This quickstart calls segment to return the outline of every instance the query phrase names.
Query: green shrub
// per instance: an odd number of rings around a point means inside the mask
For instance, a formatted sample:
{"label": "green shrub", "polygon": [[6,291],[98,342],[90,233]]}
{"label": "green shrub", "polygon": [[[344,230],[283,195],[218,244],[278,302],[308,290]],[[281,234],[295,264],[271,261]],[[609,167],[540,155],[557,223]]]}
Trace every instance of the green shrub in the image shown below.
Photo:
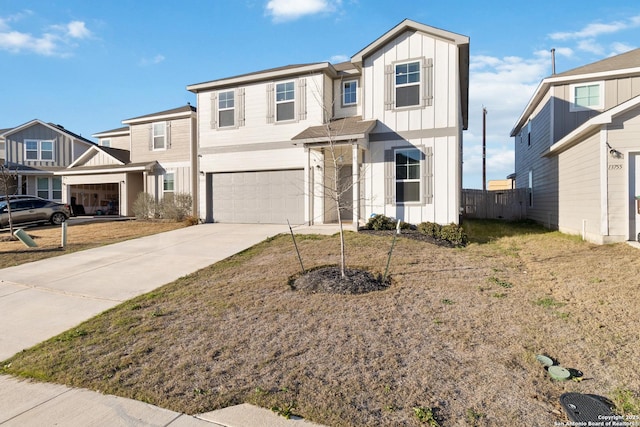
{"label": "green shrub", "polygon": [[453,223],[442,226],[436,223],[428,222],[422,222],[417,227],[418,231],[429,236],[449,242],[456,246],[465,246],[468,242],[468,238],[462,226],[460,226]]}
{"label": "green shrub", "polygon": [[137,219],[142,219],[147,220],[156,217],[158,207],[154,200],[153,196],[147,193],[139,193],[136,199],[133,204],[133,213]]}
{"label": "green shrub", "polygon": [[467,244],[468,240],[467,236],[464,230],[461,226],[452,223],[448,225],[442,226],[440,233],[440,238],[448,241],[457,246],[464,246]]}
{"label": "green shrub", "polygon": [[423,234],[436,238],[440,238],[442,225],[431,222],[421,222],[417,227],[418,231]]}
{"label": "green shrub", "polygon": [[370,230],[395,230],[397,222],[395,220],[380,214],[376,214],[369,219],[365,227]]}

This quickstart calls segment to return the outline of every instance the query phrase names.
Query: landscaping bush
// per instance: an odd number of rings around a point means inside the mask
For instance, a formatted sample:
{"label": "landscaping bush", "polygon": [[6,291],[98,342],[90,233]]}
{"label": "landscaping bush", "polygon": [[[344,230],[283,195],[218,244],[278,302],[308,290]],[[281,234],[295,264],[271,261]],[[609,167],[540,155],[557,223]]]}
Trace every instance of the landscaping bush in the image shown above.
{"label": "landscaping bush", "polygon": [[465,246],[468,241],[467,235],[462,227],[453,223],[442,226],[440,224],[429,222],[422,222],[417,227],[418,231],[426,235],[439,239],[447,241],[457,246]]}
{"label": "landscaping bush", "polygon": [[460,226],[453,223],[443,226],[440,231],[440,238],[448,241],[457,246],[464,246],[467,244],[468,240],[467,236],[464,230],[461,226]]}
{"label": "landscaping bush", "polygon": [[[365,229],[370,230],[395,230],[397,226],[397,220],[386,216],[381,214],[376,214],[370,218],[366,225],[365,224]],[[401,221],[400,224],[400,228],[404,230],[411,228],[411,224]]]}
{"label": "landscaping bush", "polygon": [[137,219],[142,219],[147,220],[156,217],[157,209],[158,208],[152,195],[145,193],[139,193],[133,205],[133,213]]}
{"label": "landscaping bush", "polygon": [[190,194],[186,193],[180,193],[170,194],[164,194],[163,198],[160,202],[158,211],[160,218],[169,220],[182,221],[191,213],[192,205],[192,198]]}
{"label": "landscaping bush", "polygon": [[420,233],[436,238],[440,238],[441,230],[442,226],[440,224],[431,222],[423,222],[418,224],[417,228]]}
{"label": "landscaping bush", "polygon": [[369,230],[377,230],[375,231],[384,230],[394,230],[396,227],[396,220],[390,218],[380,214],[376,214],[369,219],[365,227]]}

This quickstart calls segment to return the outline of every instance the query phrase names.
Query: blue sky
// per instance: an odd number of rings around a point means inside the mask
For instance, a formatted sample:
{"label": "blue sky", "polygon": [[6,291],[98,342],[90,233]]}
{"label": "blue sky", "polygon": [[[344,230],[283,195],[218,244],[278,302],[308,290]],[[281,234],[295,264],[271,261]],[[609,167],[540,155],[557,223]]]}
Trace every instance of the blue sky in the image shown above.
{"label": "blue sky", "polygon": [[406,18],[471,37],[470,125],[464,136],[464,188],[482,188],[482,107],[487,107],[487,179],[502,179],[513,171],[513,142],[509,132],[542,78],[551,74],[551,48],[555,48],[557,73],[639,47],[640,39],[640,6],[634,1],[585,2],[576,0],[521,2],[510,0],[460,0],[456,1],[412,0],[401,2],[386,0],[212,0],[166,1],[111,0],[100,2],[81,0],[2,0],[0,7],[0,129],[16,126],[36,118],[59,124],[86,137],[98,132],[120,127],[122,120],[195,102],[195,96],[184,89],[187,85],[284,65],[321,61],[342,62]]}

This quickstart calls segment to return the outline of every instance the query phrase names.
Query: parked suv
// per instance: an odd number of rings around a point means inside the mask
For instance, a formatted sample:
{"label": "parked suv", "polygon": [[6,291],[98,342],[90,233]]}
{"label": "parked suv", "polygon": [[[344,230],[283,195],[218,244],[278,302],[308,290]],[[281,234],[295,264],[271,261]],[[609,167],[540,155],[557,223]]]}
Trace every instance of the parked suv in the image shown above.
{"label": "parked suv", "polygon": [[[31,198],[20,197],[9,201],[11,209],[12,222],[14,225],[30,223],[42,223],[49,222],[54,225],[59,225],[70,217],[70,209],[68,205],[55,202],[35,197]],[[0,200],[0,228],[9,226],[9,217],[8,208],[6,200]]]}

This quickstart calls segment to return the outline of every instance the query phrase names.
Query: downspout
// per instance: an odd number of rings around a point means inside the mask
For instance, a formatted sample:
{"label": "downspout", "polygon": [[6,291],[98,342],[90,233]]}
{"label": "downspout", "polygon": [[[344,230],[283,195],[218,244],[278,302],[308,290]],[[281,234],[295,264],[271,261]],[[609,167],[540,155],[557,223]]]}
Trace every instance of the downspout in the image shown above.
{"label": "downspout", "polygon": [[600,172],[601,176],[600,181],[600,203],[601,205],[600,232],[602,236],[609,236],[609,223],[608,200],[608,149],[607,145],[608,139],[608,133],[606,125],[602,125],[600,132],[600,145],[601,149],[600,154]]}

